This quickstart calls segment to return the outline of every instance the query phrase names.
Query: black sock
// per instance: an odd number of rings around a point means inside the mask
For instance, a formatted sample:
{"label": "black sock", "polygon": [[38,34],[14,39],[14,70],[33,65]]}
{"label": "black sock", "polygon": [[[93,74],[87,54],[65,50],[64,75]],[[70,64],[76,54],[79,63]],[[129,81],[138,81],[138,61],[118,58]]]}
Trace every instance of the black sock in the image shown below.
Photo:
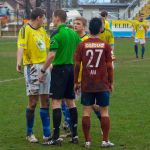
{"label": "black sock", "polygon": [[138,46],[136,45],[135,44],[134,48],[136,56],[137,58],[138,56]]}
{"label": "black sock", "polygon": [[53,139],[55,140],[59,138],[59,133],[61,121],[61,109],[59,108],[55,108],[57,109],[53,109],[53,129],[54,127]]}
{"label": "black sock", "polygon": [[94,112],[99,120],[101,120],[101,115],[99,111],[94,110]]}
{"label": "black sock", "polygon": [[71,108],[69,109],[71,122],[71,126],[72,130],[71,128],[72,133],[72,137],[78,136],[77,135],[77,129],[78,117],[77,108],[75,107],[73,108]]}
{"label": "black sock", "polygon": [[145,47],[143,45],[142,47],[142,54],[141,56],[143,59],[145,51]]}

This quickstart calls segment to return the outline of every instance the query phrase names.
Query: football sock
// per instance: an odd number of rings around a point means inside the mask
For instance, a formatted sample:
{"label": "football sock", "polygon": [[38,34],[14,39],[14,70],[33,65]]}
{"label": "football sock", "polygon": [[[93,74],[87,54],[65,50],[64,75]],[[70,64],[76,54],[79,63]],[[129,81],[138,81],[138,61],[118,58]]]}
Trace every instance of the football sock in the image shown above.
{"label": "football sock", "polygon": [[88,142],[86,141],[91,141],[90,134],[90,124],[91,126],[90,121],[90,117],[88,116],[83,116],[82,119],[82,128],[84,135],[85,141]]}
{"label": "football sock", "polygon": [[99,120],[101,120],[101,115],[99,111],[94,110],[94,112]]}
{"label": "football sock", "polygon": [[101,117],[101,126],[103,133],[103,141],[108,141],[108,140],[109,136],[108,138],[109,134],[110,126],[110,121],[109,117]]}
{"label": "football sock", "polygon": [[55,140],[59,138],[60,127],[61,121],[61,109],[59,108],[55,108],[57,109],[53,109],[53,125],[54,129],[53,138]]}
{"label": "football sock", "polygon": [[77,130],[78,116],[77,109],[75,106],[74,108],[70,108],[69,110],[70,114],[71,124],[72,138],[73,137],[77,136]]}
{"label": "football sock", "polygon": [[135,45],[134,48],[136,56],[137,58],[138,56],[138,45]]}
{"label": "football sock", "polygon": [[144,45],[143,47],[142,45],[142,59],[144,57],[145,49]]}
{"label": "football sock", "polygon": [[69,125],[70,128],[70,122],[71,124],[70,117],[70,113],[68,108],[65,102],[63,100],[61,106],[64,117],[64,121]]}
{"label": "football sock", "polygon": [[51,135],[50,128],[50,122],[49,109],[47,108],[40,108],[40,115],[42,122],[43,131],[43,135],[46,137],[49,137]]}
{"label": "football sock", "polygon": [[33,131],[34,119],[34,110],[28,109],[30,108],[26,108],[26,121],[27,131],[27,135],[31,135],[33,133],[32,129]]}

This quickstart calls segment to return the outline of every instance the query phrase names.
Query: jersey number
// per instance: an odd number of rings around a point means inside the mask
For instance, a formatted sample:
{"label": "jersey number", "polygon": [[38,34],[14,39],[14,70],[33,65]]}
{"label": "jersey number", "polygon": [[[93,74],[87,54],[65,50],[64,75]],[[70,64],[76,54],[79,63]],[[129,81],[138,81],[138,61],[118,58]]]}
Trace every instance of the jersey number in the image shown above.
{"label": "jersey number", "polygon": [[[96,67],[96,69],[99,65],[100,61],[103,51],[102,49],[95,49],[95,51],[91,50],[87,50],[86,52],[86,56],[90,56],[89,60],[87,64],[87,67],[94,68],[92,67]],[[96,55],[98,53],[97,61],[96,62],[95,66],[91,64],[91,63],[93,59],[94,55]]]}

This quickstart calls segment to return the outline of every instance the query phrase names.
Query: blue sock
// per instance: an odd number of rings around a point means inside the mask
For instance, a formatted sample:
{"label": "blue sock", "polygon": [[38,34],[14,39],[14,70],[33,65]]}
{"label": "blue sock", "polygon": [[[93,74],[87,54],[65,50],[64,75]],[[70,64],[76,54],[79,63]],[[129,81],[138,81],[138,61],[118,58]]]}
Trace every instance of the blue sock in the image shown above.
{"label": "blue sock", "polygon": [[138,56],[138,46],[136,45],[135,44],[134,48],[136,56],[137,58]]}
{"label": "blue sock", "polygon": [[33,131],[34,119],[34,110],[30,110],[28,107],[26,110],[26,121],[27,131],[27,135],[31,135],[33,133],[32,129]]}
{"label": "blue sock", "polygon": [[144,45],[143,47],[142,45],[142,59],[144,57],[145,49]]}
{"label": "blue sock", "polygon": [[49,110],[48,108],[40,108],[40,115],[42,122],[43,131],[43,135],[46,137],[49,137],[51,134],[50,127],[50,123]]}
{"label": "blue sock", "polygon": [[101,120],[101,115],[99,111],[95,111],[94,109],[94,112],[99,120]]}
{"label": "blue sock", "polygon": [[70,120],[70,113],[68,107],[67,107],[65,102],[63,100],[61,105],[62,111],[64,115],[64,121],[70,126],[71,121]]}

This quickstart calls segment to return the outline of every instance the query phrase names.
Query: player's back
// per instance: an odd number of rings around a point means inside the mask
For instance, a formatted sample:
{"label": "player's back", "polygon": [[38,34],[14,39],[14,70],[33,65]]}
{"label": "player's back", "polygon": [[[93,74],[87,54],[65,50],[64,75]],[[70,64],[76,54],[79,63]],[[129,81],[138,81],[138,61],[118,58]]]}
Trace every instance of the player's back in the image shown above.
{"label": "player's back", "polygon": [[111,45],[114,44],[114,37],[112,31],[108,29],[104,29],[104,31],[99,34],[99,36],[100,40],[101,40]]}
{"label": "player's back", "polygon": [[111,54],[111,50],[110,46],[106,43],[102,41],[98,38],[89,38],[80,44],[82,48],[82,60],[83,68],[81,85],[83,93],[84,92],[94,92],[105,91],[109,90],[108,76],[107,71],[107,62],[112,61]]}
{"label": "player's back", "polygon": [[73,57],[75,50],[77,46],[81,40],[77,33],[71,29],[69,28],[64,24],[62,24],[62,26],[61,24],[56,32],[55,30],[55,33],[51,36],[52,42],[51,41],[51,46],[57,47],[56,55],[54,60],[53,63],[55,65],[69,64],[73,64],[74,62]]}

